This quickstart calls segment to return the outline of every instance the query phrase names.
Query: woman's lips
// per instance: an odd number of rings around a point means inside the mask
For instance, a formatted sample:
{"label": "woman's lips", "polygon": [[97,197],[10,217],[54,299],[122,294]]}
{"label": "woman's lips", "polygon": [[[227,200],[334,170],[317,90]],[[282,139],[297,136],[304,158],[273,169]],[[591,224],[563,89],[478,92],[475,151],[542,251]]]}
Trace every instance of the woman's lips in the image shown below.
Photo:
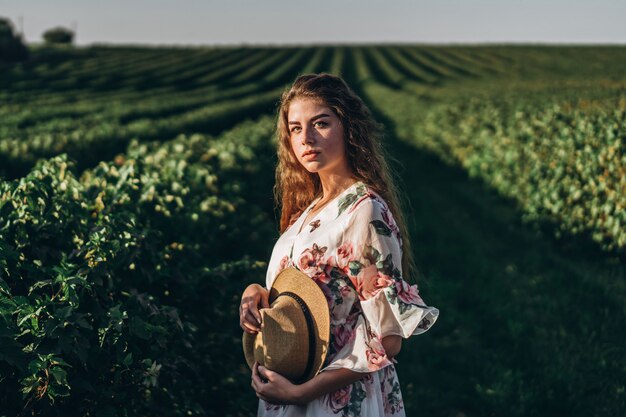
{"label": "woman's lips", "polygon": [[303,158],[305,160],[312,160],[316,158],[319,153],[320,152],[312,152],[304,155]]}

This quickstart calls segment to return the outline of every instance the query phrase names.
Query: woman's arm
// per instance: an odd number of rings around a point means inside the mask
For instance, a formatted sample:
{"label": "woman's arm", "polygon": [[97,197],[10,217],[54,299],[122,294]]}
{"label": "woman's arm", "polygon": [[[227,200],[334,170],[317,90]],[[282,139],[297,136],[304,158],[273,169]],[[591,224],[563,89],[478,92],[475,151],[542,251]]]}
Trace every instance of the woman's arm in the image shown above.
{"label": "woman's arm", "polygon": [[357,372],[345,368],[333,369],[335,370],[324,371],[318,374],[313,378],[303,384],[297,385],[297,399],[299,404],[305,404],[310,402],[319,397],[331,392],[333,392],[367,376],[367,373]]}
{"label": "woman's arm", "polygon": [[[305,383],[298,385],[293,384],[289,380],[277,373],[269,370],[255,363],[252,375],[252,386],[255,390],[258,397],[272,404],[293,404],[304,405],[323,395],[337,390],[365,377],[368,373],[356,372],[343,368],[321,372]],[[263,377],[267,382],[262,379]]]}

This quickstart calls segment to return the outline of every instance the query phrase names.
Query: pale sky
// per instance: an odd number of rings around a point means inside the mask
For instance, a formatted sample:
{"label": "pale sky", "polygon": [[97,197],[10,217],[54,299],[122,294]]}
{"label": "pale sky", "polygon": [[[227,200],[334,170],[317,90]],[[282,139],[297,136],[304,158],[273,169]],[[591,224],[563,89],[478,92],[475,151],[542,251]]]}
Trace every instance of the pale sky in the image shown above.
{"label": "pale sky", "polygon": [[505,0],[456,1],[450,0],[320,0],[307,2],[294,0],[177,0],[38,0],[0,0],[0,16],[10,18],[18,31],[23,27],[27,42],[41,42],[42,32],[56,25],[77,29],[76,44],[85,45],[96,43],[125,44],[165,44],[174,45],[233,44],[381,43],[386,42],[444,43],[585,43],[626,44],[626,0],[606,0],[587,1],[565,0],[527,0],[523,1]]}

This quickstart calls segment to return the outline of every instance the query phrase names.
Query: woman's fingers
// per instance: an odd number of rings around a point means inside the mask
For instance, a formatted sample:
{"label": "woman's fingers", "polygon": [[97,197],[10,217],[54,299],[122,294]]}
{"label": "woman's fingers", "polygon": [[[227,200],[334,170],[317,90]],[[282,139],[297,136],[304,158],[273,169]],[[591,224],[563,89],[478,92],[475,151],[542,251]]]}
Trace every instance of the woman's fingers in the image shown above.
{"label": "woman's fingers", "polygon": [[255,299],[254,301],[250,301],[248,304],[249,306],[249,310],[251,311],[258,323],[260,326],[262,319],[260,313],[257,307],[257,303]]}
{"label": "woman's fingers", "polygon": [[254,318],[247,305],[243,305],[241,309],[240,324],[243,330],[248,332],[254,334],[259,331],[260,331],[260,327],[256,319]]}
{"label": "woman's fingers", "polygon": [[261,373],[261,368],[266,369],[257,362],[256,371],[256,373],[259,378],[263,384],[270,382],[270,379],[266,378],[266,376]]}
{"label": "woman's fingers", "polygon": [[268,381],[273,381],[274,379],[274,372],[264,367],[257,364],[257,371],[259,376],[264,379]]}
{"label": "woman's fingers", "polygon": [[260,331],[260,325],[258,321],[257,321],[255,317],[253,317],[250,311],[247,311],[245,315],[244,316],[244,321],[250,325],[251,327],[252,325],[253,330]]}
{"label": "woman's fingers", "polygon": [[243,316],[240,322],[241,326],[242,326],[243,330],[247,331],[253,334],[256,334],[259,330],[260,332],[260,328],[254,319],[248,311],[245,316]]}
{"label": "woman's fingers", "polygon": [[250,296],[246,297],[242,299],[242,304],[241,302],[240,310],[246,308],[251,311],[253,315],[256,319],[260,325],[262,319],[259,311],[258,310],[258,305],[261,300],[262,296],[260,295],[254,296],[256,297]]}
{"label": "woman's fingers", "polygon": [[270,308],[268,297],[268,293],[266,290],[261,296],[261,302],[262,308]]}
{"label": "woman's fingers", "polygon": [[255,375],[257,364],[257,362],[255,362],[252,369],[251,385],[254,390],[257,391],[257,380],[255,379]]}
{"label": "woman's fingers", "polygon": [[266,289],[261,287],[261,290],[253,292],[251,295],[246,295],[242,298],[239,310],[240,314],[240,325],[243,330],[248,333],[255,334],[261,330],[260,327],[262,323],[262,316],[258,308],[270,308],[268,297],[269,293]]}
{"label": "woman's fingers", "polygon": [[254,335],[258,333],[258,331],[252,329],[249,327],[251,326],[246,323],[240,323],[240,326],[244,332]]}
{"label": "woman's fingers", "polygon": [[265,382],[264,380],[259,373],[258,368],[258,362],[255,362],[252,369],[252,385],[254,389],[258,392]]}

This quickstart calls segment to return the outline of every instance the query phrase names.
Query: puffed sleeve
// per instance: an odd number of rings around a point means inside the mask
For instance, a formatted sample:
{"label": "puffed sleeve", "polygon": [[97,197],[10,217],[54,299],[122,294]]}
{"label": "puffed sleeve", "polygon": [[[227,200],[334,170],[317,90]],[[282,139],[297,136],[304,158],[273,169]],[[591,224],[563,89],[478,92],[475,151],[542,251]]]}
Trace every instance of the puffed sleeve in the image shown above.
{"label": "puffed sleeve", "polygon": [[349,277],[357,293],[364,316],[374,336],[381,339],[389,335],[399,335],[405,338],[425,332],[434,324],[438,317],[440,311],[432,306],[428,306],[421,297],[416,284],[410,285],[402,276],[402,243],[398,227],[385,202],[374,197],[360,202],[349,216],[349,222],[345,232],[344,239],[350,242],[354,251],[349,266]]}

